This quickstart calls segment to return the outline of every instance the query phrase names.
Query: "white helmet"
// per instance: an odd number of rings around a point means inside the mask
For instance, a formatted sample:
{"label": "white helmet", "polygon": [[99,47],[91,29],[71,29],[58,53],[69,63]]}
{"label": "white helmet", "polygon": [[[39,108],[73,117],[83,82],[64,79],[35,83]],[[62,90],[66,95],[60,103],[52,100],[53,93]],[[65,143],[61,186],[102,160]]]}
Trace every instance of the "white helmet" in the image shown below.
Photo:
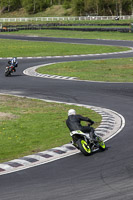
{"label": "white helmet", "polygon": [[15,56],[13,59],[14,64],[15,63],[17,62],[17,58]]}
{"label": "white helmet", "polygon": [[76,115],[76,111],[74,109],[70,109],[68,112],[68,116],[72,115]]}

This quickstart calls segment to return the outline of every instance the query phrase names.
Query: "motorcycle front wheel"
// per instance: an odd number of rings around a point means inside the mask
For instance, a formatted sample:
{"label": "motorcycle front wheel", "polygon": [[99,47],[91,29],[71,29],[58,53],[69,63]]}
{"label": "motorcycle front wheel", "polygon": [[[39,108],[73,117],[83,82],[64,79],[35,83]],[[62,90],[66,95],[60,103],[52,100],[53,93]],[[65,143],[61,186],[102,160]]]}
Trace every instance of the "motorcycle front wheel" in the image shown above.
{"label": "motorcycle front wheel", "polygon": [[99,146],[99,150],[100,148],[103,152],[106,148],[106,146],[102,139],[98,136],[97,138]]}
{"label": "motorcycle front wheel", "polygon": [[91,154],[91,150],[88,144],[87,144],[85,140],[81,139],[80,138],[77,142],[78,147],[82,153],[86,156]]}
{"label": "motorcycle front wheel", "polygon": [[5,74],[6,77],[10,75],[10,73],[8,69],[7,71],[6,69]]}

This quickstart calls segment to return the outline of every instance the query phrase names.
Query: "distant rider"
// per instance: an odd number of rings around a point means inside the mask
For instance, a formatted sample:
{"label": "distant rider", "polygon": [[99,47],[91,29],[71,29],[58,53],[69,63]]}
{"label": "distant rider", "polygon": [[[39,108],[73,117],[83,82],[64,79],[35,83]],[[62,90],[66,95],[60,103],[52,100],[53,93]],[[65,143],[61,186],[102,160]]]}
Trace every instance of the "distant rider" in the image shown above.
{"label": "distant rider", "polygon": [[94,124],[94,121],[93,121],[87,117],[84,117],[80,115],[77,115],[75,110],[74,109],[70,109],[68,112],[68,119],[66,120],[66,124],[69,129],[71,132],[74,131],[79,130],[85,133],[89,133],[91,138],[94,139],[95,137],[94,130],[95,129],[89,126],[89,125],[87,126],[83,126],[81,125],[81,121],[84,121],[89,122],[90,125],[92,125]]}
{"label": "distant rider", "polygon": [[18,66],[18,62],[16,57],[15,57],[10,60],[8,62],[9,65],[13,65],[14,69],[13,67],[14,72],[16,72],[16,67]]}

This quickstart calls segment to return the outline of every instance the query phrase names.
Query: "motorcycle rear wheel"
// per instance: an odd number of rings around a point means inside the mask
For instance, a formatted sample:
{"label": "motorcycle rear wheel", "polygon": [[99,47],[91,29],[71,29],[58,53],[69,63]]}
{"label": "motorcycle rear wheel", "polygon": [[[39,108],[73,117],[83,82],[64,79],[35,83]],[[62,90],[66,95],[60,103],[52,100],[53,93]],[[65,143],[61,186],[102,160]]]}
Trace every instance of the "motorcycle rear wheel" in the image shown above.
{"label": "motorcycle rear wheel", "polygon": [[90,155],[91,154],[91,150],[88,144],[87,144],[85,140],[81,139],[80,138],[77,142],[77,144],[81,152],[86,156]]}

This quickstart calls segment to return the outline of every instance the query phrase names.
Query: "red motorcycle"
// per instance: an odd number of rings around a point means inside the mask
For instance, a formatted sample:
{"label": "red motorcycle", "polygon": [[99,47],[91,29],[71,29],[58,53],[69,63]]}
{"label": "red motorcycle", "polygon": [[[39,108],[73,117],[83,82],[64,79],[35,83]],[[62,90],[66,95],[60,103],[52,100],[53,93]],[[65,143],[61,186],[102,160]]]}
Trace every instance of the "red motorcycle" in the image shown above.
{"label": "red motorcycle", "polygon": [[16,71],[13,65],[8,65],[5,70],[5,75],[6,77],[11,75],[12,73]]}

